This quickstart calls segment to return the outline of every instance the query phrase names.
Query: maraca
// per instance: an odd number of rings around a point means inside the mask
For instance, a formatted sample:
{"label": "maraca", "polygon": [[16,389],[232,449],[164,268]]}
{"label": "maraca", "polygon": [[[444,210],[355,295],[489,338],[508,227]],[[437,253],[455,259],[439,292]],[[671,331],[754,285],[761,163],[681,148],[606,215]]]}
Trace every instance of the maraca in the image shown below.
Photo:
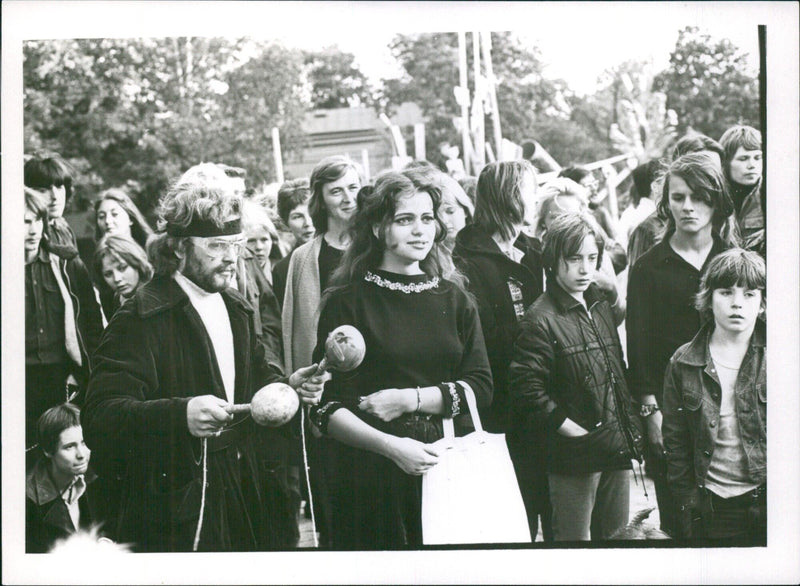
{"label": "maraca", "polygon": [[325,354],[318,367],[316,375],[320,375],[327,371],[334,370],[341,372],[350,372],[359,366],[363,360],[366,350],[364,339],[358,329],[350,325],[341,325],[330,332],[325,342]]}
{"label": "maraca", "polygon": [[279,382],[275,382],[265,386],[255,393],[250,404],[229,405],[225,408],[231,414],[250,412],[253,419],[259,425],[270,427],[279,427],[292,419],[299,409],[299,400],[297,392],[289,385]]}
{"label": "maraca", "polygon": [[[254,394],[250,404],[229,405],[225,409],[230,413],[245,413],[249,411],[257,424],[269,427],[278,427],[292,419],[299,409],[299,399],[296,391],[287,384],[276,382],[265,386]],[[364,357],[366,348],[363,337],[355,327],[348,325],[341,325],[329,333],[325,345],[325,354],[317,369],[316,376],[330,370],[345,372],[358,368]]]}

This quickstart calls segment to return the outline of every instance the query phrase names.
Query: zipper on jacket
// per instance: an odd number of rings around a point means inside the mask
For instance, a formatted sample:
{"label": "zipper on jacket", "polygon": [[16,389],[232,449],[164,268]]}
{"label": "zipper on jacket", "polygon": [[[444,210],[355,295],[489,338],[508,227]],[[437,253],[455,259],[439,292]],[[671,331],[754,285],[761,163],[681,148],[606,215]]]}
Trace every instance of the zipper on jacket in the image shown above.
{"label": "zipper on jacket", "polygon": [[641,465],[643,458],[636,447],[636,443],[631,432],[631,424],[628,412],[620,407],[620,394],[617,387],[617,380],[613,370],[607,353],[607,349],[601,338],[594,319],[587,309],[589,320],[602,352],[610,378],[610,383],[615,405],[614,406],[615,412],[622,432],[632,456]]}
{"label": "zipper on jacket", "polygon": [[75,323],[76,337],[77,337],[81,352],[81,358],[86,361],[86,365],[81,365],[81,367],[85,366],[88,372],[90,369],[88,352],[83,341],[78,323],[80,314],[80,303],[79,299],[72,289],[70,279],[66,269],[67,259],[61,259],[63,262],[63,267],[62,274],[65,279],[68,290],[75,303]]}

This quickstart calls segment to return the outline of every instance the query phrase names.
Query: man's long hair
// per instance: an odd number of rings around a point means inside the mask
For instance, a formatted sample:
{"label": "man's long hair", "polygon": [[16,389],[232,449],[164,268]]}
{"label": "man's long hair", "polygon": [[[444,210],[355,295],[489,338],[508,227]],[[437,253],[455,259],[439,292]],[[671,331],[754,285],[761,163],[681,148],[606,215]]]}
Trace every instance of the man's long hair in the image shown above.
{"label": "man's long hair", "polygon": [[202,163],[191,168],[182,175],[159,202],[157,213],[158,217],[156,234],[149,239],[147,246],[148,256],[156,275],[169,275],[178,270],[181,260],[175,251],[182,250],[188,237],[178,237],[167,234],[167,226],[178,228],[186,228],[196,219],[212,222],[221,228],[229,217],[241,214],[242,196],[235,194],[231,188],[229,178],[220,167],[212,163]]}

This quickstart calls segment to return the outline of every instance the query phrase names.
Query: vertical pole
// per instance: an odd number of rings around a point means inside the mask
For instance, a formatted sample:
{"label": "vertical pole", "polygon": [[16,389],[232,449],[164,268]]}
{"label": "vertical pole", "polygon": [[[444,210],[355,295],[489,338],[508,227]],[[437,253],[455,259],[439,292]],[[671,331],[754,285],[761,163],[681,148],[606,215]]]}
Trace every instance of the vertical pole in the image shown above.
{"label": "vertical pole", "polygon": [[500,117],[497,99],[495,77],[494,79],[491,51],[491,32],[481,33],[483,53],[487,75],[491,107],[492,109],[492,119],[493,131],[496,153],[500,154],[502,147],[502,137]]}
{"label": "vertical pole", "polygon": [[476,176],[485,163],[485,150],[484,146],[485,141],[483,103],[483,96],[478,92],[484,87],[479,81],[480,75],[480,41],[478,32],[473,32],[473,52],[474,80],[475,92],[473,100],[473,113],[476,119],[476,131],[474,139],[476,160],[477,168],[473,170]]}
{"label": "vertical pole", "polygon": [[284,183],[284,177],[281,150],[279,130],[277,127],[272,127],[272,138],[273,154],[277,179],[278,183]]}
{"label": "vertical pole", "polygon": [[426,160],[425,128],[425,123],[416,123],[414,126],[414,134],[415,156],[416,160]]}
{"label": "vertical pole", "polygon": [[465,171],[470,174],[471,162],[470,152],[471,148],[471,144],[469,136],[469,102],[467,98],[469,96],[468,85],[466,38],[466,33],[462,31],[458,33],[459,61],[459,67],[460,85],[464,98],[461,103],[462,131],[462,156],[464,163]]}
{"label": "vertical pole", "polygon": [[361,157],[364,176],[365,181],[369,181],[371,178],[370,166],[369,161],[369,154],[367,149],[361,149]]}

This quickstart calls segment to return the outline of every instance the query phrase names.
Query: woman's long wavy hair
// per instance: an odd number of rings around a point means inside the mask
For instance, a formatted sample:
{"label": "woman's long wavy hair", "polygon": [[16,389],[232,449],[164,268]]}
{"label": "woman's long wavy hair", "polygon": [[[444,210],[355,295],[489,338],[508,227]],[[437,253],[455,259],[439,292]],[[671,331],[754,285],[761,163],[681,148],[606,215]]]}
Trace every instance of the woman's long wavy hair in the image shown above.
{"label": "woman's long wavy hair", "polygon": [[[429,194],[433,203],[436,226],[435,241],[428,255],[420,263],[421,270],[429,276],[448,279],[461,288],[465,288],[464,278],[455,268],[451,256],[444,244],[447,229],[436,214],[441,203],[441,191],[433,183],[425,182],[420,174],[405,171],[399,172],[392,171],[380,175],[373,186],[365,186],[359,191],[357,210],[351,230],[351,243],[344,255],[339,266],[332,276],[330,285],[323,297],[323,305],[332,293],[362,279],[368,270],[377,268],[381,264],[386,247],[385,236],[387,228],[392,221],[400,199],[422,191]],[[378,226],[377,237],[373,229]]]}
{"label": "woman's long wavy hair", "polygon": [[95,217],[95,238],[99,241],[105,234],[101,232],[100,228],[96,221],[96,216],[100,206],[103,201],[110,200],[116,202],[128,215],[132,221],[131,232],[132,237],[141,247],[145,248],[148,237],[154,233],[144,216],[129,196],[122,190],[118,188],[111,188],[102,192],[94,205]]}
{"label": "woman's long wavy hair", "polygon": [[676,231],[676,224],[669,207],[669,177],[674,176],[683,179],[695,197],[699,197],[712,208],[712,233],[728,247],[738,246],[739,238],[734,216],[734,206],[728,191],[728,186],[719,163],[711,153],[701,151],[683,155],[672,162],[665,171],[662,189],[662,195],[657,205],[658,214],[667,221],[664,233],[659,241],[671,236]]}

